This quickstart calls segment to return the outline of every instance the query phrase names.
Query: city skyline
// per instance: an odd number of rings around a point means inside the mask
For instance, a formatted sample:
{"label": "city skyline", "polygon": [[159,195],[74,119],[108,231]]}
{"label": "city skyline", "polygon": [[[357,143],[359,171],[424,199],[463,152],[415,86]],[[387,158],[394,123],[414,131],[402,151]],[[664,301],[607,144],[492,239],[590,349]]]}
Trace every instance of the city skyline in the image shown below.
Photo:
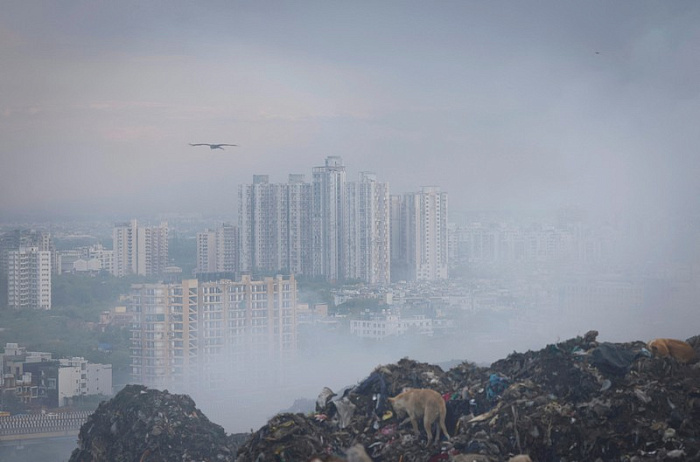
{"label": "city skyline", "polygon": [[[300,441],[326,457],[342,456],[347,441],[363,443],[372,458],[415,460],[436,455],[403,425],[379,405],[406,384],[461,401],[451,403],[449,455],[471,448],[485,424],[501,435],[479,449],[498,460],[518,453],[583,459],[693,453],[686,416],[693,414],[692,367],[655,358],[652,339],[685,339],[700,355],[700,154],[700,1],[657,1],[374,0],[336,1],[122,0],[117,2],[24,0],[3,3],[0,25],[0,341],[0,410],[5,417],[0,433],[19,457],[41,446],[13,438],[21,433],[32,438],[65,415],[44,406],[91,406],[129,383],[187,394],[207,416],[226,430],[255,435],[232,452],[214,443],[215,457],[304,459],[290,444]],[[183,426],[201,413],[177,417],[168,401],[158,398],[153,420],[118,409],[116,413],[139,421],[93,416],[80,433],[77,455],[90,446],[106,455],[96,423],[105,422],[104,435],[123,434],[143,460],[180,428],[198,437],[217,434]],[[597,358],[633,352],[637,359],[615,368]],[[122,431],[148,422],[155,424],[141,438]],[[52,461],[59,455],[57,438],[43,434]],[[320,398],[335,389],[335,409]],[[275,450],[251,451],[254,441]],[[599,428],[615,430],[602,442]],[[661,431],[643,423],[667,423]],[[673,412],[657,399],[664,393]],[[547,411],[558,402],[560,416]]]}
{"label": "city skyline", "polygon": [[[0,214],[127,214],[235,211],[236,186],[258,173],[281,179],[281,172],[304,172],[330,154],[345,158],[349,177],[356,177],[355,167],[379,173],[398,194],[437,184],[463,209],[541,209],[572,205],[609,212],[632,210],[666,217],[698,209],[700,158],[694,153],[698,135],[692,124],[698,117],[697,58],[699,6],[693,2],[627,4],[544,2],[534,6],[512,2],[372,3],[279,5],[274,15],[262,4],[157,2],[111,5],[76,2],[66,5],[16,3],[8,5],[0,21],[0,56],[6,64],[0,83],[7,90],[0,101],[1,135]],[[193,148],[189,143],[232,143],[240,146],[226,151]]]}

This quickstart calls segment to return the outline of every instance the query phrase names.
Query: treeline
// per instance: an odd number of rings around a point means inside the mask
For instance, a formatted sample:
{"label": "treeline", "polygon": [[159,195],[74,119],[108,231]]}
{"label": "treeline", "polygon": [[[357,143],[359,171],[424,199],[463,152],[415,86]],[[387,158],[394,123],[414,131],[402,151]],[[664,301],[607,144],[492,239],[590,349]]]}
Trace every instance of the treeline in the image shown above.
{"label": "treeline", "polygon": [[128,379],[129,367],[129,329],[98,325],[101,313],[120,304],[120,296],[128,293],[131,283],[146,282],[140,277],[117,278],[108,274],[94,275],[66,274],[52,276],[52,310],[44,310],[24,309],[20,310],[8,309],[0,310],[0,348],[4,348],[6,343],[17,343],[31,351],[49,352],[55,358],[83,357],[92,363],[112,364],[114,383],[122,383]]}

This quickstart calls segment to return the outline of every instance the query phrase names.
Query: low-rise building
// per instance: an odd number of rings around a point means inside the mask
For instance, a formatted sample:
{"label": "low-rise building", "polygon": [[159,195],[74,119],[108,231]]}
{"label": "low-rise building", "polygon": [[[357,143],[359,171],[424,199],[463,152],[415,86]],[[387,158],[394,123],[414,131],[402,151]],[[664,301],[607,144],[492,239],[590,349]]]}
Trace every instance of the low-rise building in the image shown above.
{"label": "low-rise building", "polygon": [[51,353],[27,351],[16,343],[6,343],[4,354],[0,354],[0,364],[2,368],[2,381],[0,381],[0,393],[13,393],[27,408],[50,407],[60,407],[70,404],[72,398],[79,396],[112,394],[112,372],[111,365],[96,364],[90,363],[83,358],[53,359]]}
{"label": "low-rise building", "polygon": [[299,304],[297,308],[297,321],[298,325],[307,324],[315,324],[328,318],[328,304],[317,304],[319,303],[311,305],[307,304]]}
{"label": "low-rise building", "polygon": [[133,313],[128,311],[127,306],[117,306],[109,310],[103,311],[100,316],[100,320],[99,325],[101,330],[104,331],[108,326],[119,327],[128,327],[131,325],[133,318]]}
{"label": "low-rise building", "polygon": [[61,407],[71,404],[73,398],[89,395],[106,395],[108,396],[112,394],[112,365],[96,364],[90,363],[82,357],[74,357],[69,359],[60,359],[58,371],[58,405]]}
{"label": "low-rise building", "polygon": [[350,321],[350,334],[363,338],[379,340],[389,337],[401,336],[410,332],[415,334],[433,336],[433,320],[423,315],[416,315],[402,318],[398,315],[392,314],[387,315],[371,315],[364,318]]}

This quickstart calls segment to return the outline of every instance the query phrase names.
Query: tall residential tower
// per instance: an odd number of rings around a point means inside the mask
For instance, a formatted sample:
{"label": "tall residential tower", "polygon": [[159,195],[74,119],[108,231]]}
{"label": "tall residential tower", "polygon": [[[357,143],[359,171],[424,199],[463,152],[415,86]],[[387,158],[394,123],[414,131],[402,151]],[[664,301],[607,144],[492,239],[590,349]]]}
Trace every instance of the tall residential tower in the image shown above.
{"label": "tall residential tower", "polygon": [[131,274],[135,274],[148,276],[161,274],[168,265],[168,226],[166,222],[154,227],[139,227],[136,219],[126,223],[117,223],[113,229],[113,266],[112,271],[115,276],[121,277]]}
{"label": "tall residential tower", "polygon": [[347,280],[358,279],[370,284],[388,284],[390,280],[390,231],[389,208],[389,189],[388,184],[378,182],[374,173],[361,172],[359,182],[347,182],[346,189],[344,244],[343,261],[343,277]]}
{"label": "tall residential tower", "polygon": [[238,272],[238,227],[225,223],[213,230],[209,229],[202,232],[197,233],[197,260],[196,273],[234,273]]}
{"label": "tall residential tower", "polygon": [[312,197],[312,232],[313,276],[320,276],[332,281],[338,280],[343,277],[343,261],[345,221],[344,220],[346,171],[341,156],[328,156],[325,162],[325,166],[313,168]]}
{"label": "tall residential tower", "polygon": [[10,308],[19,309],[23,308],[42,309],[47,310],[51,309],[51,252],[35,247],[21,247],[16,250],[9,250],[8,255],[8,304]]}
{"label": "tall residential tower", "polygon": [[429,280],[444,279],[448,277],[448,241],[447,230],[448,208],[448,196],[437,187],[422,187],[420,192],[403,194],[392,198],[392,226],[397,226],[396,232],[392,234],[392,257],[393,277],[397,280]]}

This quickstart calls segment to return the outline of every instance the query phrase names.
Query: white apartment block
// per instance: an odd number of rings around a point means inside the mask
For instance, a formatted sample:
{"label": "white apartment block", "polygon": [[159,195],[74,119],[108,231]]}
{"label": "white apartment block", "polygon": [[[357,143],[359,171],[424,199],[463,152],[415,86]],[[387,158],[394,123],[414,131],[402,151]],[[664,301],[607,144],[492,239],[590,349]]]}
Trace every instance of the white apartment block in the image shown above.
{"label": "white apartment block", "polygon": [[303,174],[291,174],[287,184],[270,184],[268,175],[254,175],[252,184],[239,186],[240,271],[252,273],[272,273],[279,272],[323,277],[328,280],[359,280],[372,284],[389,283],[391,271],[389,201],[389,188],[387,183],[378,182],[375,173],[362,172],[358,182],[346,182],[345,168],[341,157],[331,156],[326,158],[324,167],[314,167],[312,183],[305,183]]}
{"label": "white apartment block", "polygon": [[10,250],[7,254],[8,264],[7,268],[8,286],[8,304],[10,308],[19,309],[23,308],[42,309],[47,310],[51,309],[51,251],[41,250],[37,247],[21,247],[17,250]]}
{"label": "white apartment block", "polygon": [[305,182],[303,174],[290,174],[288,183],[279,185],[281,192],[280,196],[282,201],[281,218],[283,225],[281,231],[282,236],[281,241],[282,265],[280,269],[292,274],[312,274],[312,236],[311,231],[312,189],[311,184]]}
{"label": "white apartment block", "polygon": [[216,229],[216,237],[215,241],[216,247],[216,272],[237,272],[239,269],[238,259],[239,255],[238,245],[239,241],[239,233],[237,227],[228,223],[224,223]]}
{"label": "white apartment block", "polygon": [[136,219],[130,222],[116,224],[113,230],[113,265],[112,274],[119,277],[131,274],[144,275],[148,276],[161,274],[168,265],[168,225],[164,222],[158,227],[139,227]]}
{"label": "white apartment block", "polygon": [[344,219],[346,171],[341,156],[327,156],[324,167],[313,167],[312,196],[312,234],[313,238],[312,245],[313,265],[312,276],[321,276],[331,281],[340,280],[343,276],[343,264],[345,220]]}
{"label": "white apartment block", "polygon": [[[214,378],[225,357],[227,372],[246,376],[252,367],[264,368],[271,359],[282,360],[295,356],[297,343],[297,322],[296,317],[297,293],[295,277],[284,278],[280,276],[254,280],[245,274],[240,281],[222,280],[210,282],[200,282],[193,279],[171,284],[136,284],[131,289],[129,311],[133,313],[131,348],[132,377],[135,382],[161,387],[187,383],[203,385],[202,377]],[[211,383],[213,379],[206,381],[206,388],[222,385]]]}
{"label": "white apartment block", "polygon": [[454,255],[462,263],[490,264],[535,263],[556,263],[572,261],[583,264],[601,261],[604,257],[606,244],[601,237],[592,232],[583,232],[578,228],[559,228],[549,225],[539,225],[518,226],[511,224],[474,222],[464,226],[455,228],[453,240],[455,246]]}
{"label": "white apartment block", "polygon": [[[0,275],[7,276],[8,269],[8,252],[22,248],[36,247],[41,251],[49,251],[52,255],[52,259],[55,257],[55,248],[50,233],[35,230],[25,229],[18,229],[6,232],[0,235]],[[56,271],[55,262],[53,259],[52,262],[52,271]]]}
{"label": "white apartment block", "polygon": [[206,229],[205,231],[197,233],[197,257],[196,273],[208,273],[217,271],[217,253],[216,230]]}
{"label": "white apartment block", "polygon": [[238,241],[239,235],[237,227],[230,224],[223,224],[215,229],[208,229],[197,234],[197,260],[196,273],[208,273],[221,272],[234,273],[238,271]]}
{"label": "white apartment block", "polygon": [[57,251],[55,261],[57,262],[58,268],[54,271],[58,274],[80,272],[95,272],[104,270],[112,274],[113,264],[113,251],[104,249],[101,245],[97,244],[89,247],[82,247],[70,250]]}
{"label": "white apartment block", "polygon": [[284,225],[281,217],[283,205],[281,199],[280,188],[274,184],[269,184],[269,175],[254,175],[253,184],[239,185],[239,226],[241,242],[241,270],[247,272],[270,272],[279,271],[282,266],[282,229]]}
{"label": "white apartment block", "polygon": [[78,249],[73,249],[71,250],[65,250],[57,251],[57,255],[55,259],[57,263],[57,267],[54,273],[58,274],[71,273],[75,271],[74,263],[83,258],[83,253]]}
{"label": "white apartment block", "polygon": [[397,232],[392,235],[392,254],[395,279],[414,280],[431,280],[444,279],[448,277],[448,196],[437,187],[423,187],[419,193],[408,193],[392,198],[392,226],[398,226]]}
{"label": "white apartment block", "polygon": [[169,263],[168,254],[168,242],[169,232],[167,223],[163,222],[160,226],[148,227],[143,227],[138,229],[138,242],[137,251],[138,263],[137,274],[148,276],[162,274]]}
{"label": "white apartment block", "polygon": [[98,395],[100,394],[108,396],[112,394],[112,366],[109,364],[92,364],[83,358],[79,357],[74,357],[69,359],[60,359],[58,373],[58,403],[61,407],[67,405],[69,398],[90,395]]}
{"label": "white apartment block", "polygon": [[345,279],[358,279],[371,284],[388,284],[390,280],[390,244],[389,191],[388,184],[378,182],[375,174],[368,172],[361,172],[359,182],[347,182],[346,189],[344,253],[343,257],[344,267],[343,275]]}
{"label": "white apartment block", "polygon": [[366,319],[350,320],[350,330],[351,334],[359,337],[377,340],[404,335],[409,332],[414,332],[421,335],[433,336],[433,320],[421,315],[403,318],[397,315],[377,315]]}
{"label": "white apartment block", "polygon": [[113,275],[120,277],[132,274],[137,274],[137,260],[136,256],[137,248],[137,239],[138,225],[136,220],[132,220],[131,222],[115,224],[113,231],[113,250],[114,254],[113,267]]}
{"label": "white apartment block", "polygon": [[52,359],[52,354],[47,352],[26,351],[26,347],[20,347],[18,343],[6,343],[3,354],[0,354],[0,356],[21,356],[24,358],[24,362],[29,363],[48,361]]}
{"label": "white apartment block", "polygon": [[88,261],[98,260],[100,270],[102,270],[113,274],[113,270],[114,254],[113,250],[104,249],[102,245],[99,244],[88,247],[87,254],[84,258]]}
{"label": "white apartment block", "polygon": [[73,262],[73,267],[72,271],[78,273],[82,273],[86,272],[93,273],[99,272],[102,268],[99,260],[95,259],[91,259],[87,260],[81,258]]}
{"label": "white apartment block", "polygon": [[420,260],[417,266],[417,280],[423,280],[447,279],[448,275],[448,243],[447,232],[448,202],[446,193],[441,193],[439,187],[423,187],[418,196],[421,222],[419,239],[420,253]]}
{"label": "white apartment block", "polygon": [[299,174],[291,174],[287,184],[270,184],[268,175],[254,175],[253,184],[239,186],[239,228],[241,247],[241,270],[247,272],[282,272],[296,274],[311,274],[311,185],[304,182],[304,176]]}

